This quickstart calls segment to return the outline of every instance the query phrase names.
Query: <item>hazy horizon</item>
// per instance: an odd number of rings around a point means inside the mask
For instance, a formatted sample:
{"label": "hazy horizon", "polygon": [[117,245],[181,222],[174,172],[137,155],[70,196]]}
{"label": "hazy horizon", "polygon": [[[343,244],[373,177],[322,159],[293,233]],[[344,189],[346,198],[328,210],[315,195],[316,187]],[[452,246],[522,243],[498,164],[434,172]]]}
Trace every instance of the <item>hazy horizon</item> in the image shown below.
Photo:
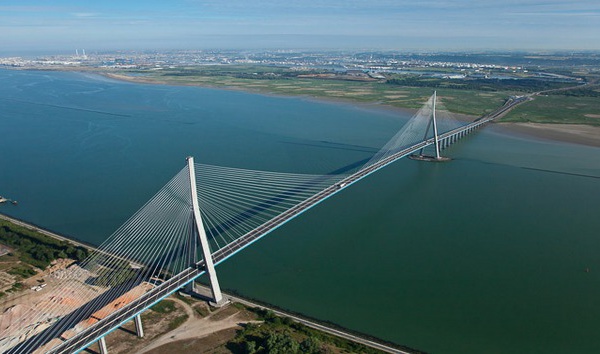
{"label": "hazy horizon", "polygon": [[225,2],[193,0],[126,2],[110,0],[86,4],[74,0],[32,1],[25,5],[20,2],[9,0],[0,5],[0,29],[6,34],[0,42],[0,51],[7,53],[44,52],[70,52],[77,48],[85,48],[88,52],[114,50],[247,49],[370,50],[477,51],[525,51],[600,50],[600,5],[597,1],[585,0],[573,3],[565,0],[508,0],[501,3],[494,1],[427,0],[416,3],[402,0],[373,0],[368,2],[356,0],[306,0],[283,3],[273,0],[230,0]]}

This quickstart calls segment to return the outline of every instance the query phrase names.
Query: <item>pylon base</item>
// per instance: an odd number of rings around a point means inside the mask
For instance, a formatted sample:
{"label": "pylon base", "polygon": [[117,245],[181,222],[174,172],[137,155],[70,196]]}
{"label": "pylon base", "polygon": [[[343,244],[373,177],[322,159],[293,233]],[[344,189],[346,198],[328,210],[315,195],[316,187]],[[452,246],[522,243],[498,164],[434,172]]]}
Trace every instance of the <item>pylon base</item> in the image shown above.
{"label": "pylon base", "polygon": [[224,306],[229,303],[230,303],[230,300],[225,298],[223,298],[218,302],[209,301],[208,304],[212,307],[219,308]]}
{"label": "pylon base", "polygon": [[447,162],[452,160],[451,158],[445,157],[440,157],[438,158],[434,156],[424,155],[418,155],[412,154],[414,155],[409,155],[408,158],[414,160],[418,161],[435,162]]}

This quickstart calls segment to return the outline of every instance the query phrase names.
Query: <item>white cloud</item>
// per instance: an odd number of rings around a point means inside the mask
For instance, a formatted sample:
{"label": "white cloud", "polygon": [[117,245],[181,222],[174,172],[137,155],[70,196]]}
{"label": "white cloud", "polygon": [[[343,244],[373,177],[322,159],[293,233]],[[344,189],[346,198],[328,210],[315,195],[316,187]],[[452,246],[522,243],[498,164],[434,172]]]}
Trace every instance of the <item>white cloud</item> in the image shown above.
{"label": "white cloud", "polygon": [[87,18],[92,17],[97,17],[101,14],[89,12],[78,12],[76,13],[71,13],[72,16],[79,17]]}

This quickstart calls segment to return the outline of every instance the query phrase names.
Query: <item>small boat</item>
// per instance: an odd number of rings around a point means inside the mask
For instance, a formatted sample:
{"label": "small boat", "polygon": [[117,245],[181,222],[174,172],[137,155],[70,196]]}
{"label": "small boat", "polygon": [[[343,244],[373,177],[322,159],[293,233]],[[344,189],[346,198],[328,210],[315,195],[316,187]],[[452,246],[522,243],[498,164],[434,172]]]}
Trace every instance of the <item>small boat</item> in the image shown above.
{"label": "small boat", "polygon": [[17,205],[19,203],[15,200],[14,200],[11,202],[13,205]]}

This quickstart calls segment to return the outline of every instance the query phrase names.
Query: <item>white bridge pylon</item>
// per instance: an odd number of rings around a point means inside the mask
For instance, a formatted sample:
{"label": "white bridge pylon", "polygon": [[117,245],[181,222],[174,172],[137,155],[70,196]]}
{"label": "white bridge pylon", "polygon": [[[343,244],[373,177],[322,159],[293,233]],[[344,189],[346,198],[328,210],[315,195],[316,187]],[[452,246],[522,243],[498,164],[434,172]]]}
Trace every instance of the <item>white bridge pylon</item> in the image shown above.
{"label": "white bridge pylon", "polygon": [[[199,205],[194,164],[194,160],[191,156],[187,158],[187,163],[189,176],[193,217],[194,221],[194,231],[191,236],[197,235],[199,239],[204,262],[205,269],[208,275],[212,296],[212,305],[219,306],[223,304],[223,298],[216,272],[205,228],[202,219]],[[194,282],[190,282],[189,290],[194,291]]]}
{"label": "white bridge pylon", "polygon": [[[435,154],[436,159],[440,159],[440,152],[439,141],[437,125],[436,118],[436,109],[437,91],[434,91],[432,98],[432,110],[431,121],[433,124],[434,138],[435,152],[436,156]],[[424,138],[426,139],[429,129],[429,124],[426,130]]]}
{"label": "white bridge pylon", "polygon": [[[52,291],[54,299],[76,299],[81,303],[75,307],[64,306],[71,301],[52,301],[26,309],[20,317],[11,317],[9,325],[0,320],[3,330],[0,336],[0,352],[14,354],[28,352],[72,353],[86,347],[133,318],[139,326],[138,335],[143,336],[138,315],[171,294],[188,285],[205,272],[209,277],[213,303],[218,305],[223,302],[215,266],[302,213],[371,174],[403,157],[435,144],[437,157],[440,150],[499,116],[527,98],[513,98],[493,113],[466,125],[447,129],[443,126],[448,123],[434,119],[436,93],[388,143],[365,164],[350,174],[322,174],[318,175],[252,170],[194,163],[194,159],[189,156],[184,167],[86,259],[69,268],[69,278],[60,278]],[[86,319],[95,317],[102,319],[92,324],[87,324]],[[433,137],[429,136],[429,130],[433,126]],[[436,131],[441,127],[441,135]]]}
{"label": "white bridge pylon", "polygon": [[[417,160],[428,161],[447,161],[450,159],[445,157],[441,157],[440,152],[441,148],[440,143],[440,138],[438,132],[438,121],[436,115],[436,109],[437,93],[435,90],[430,99],[426,104],[426,106],[430,105],[431,109],[429,114],[429,118],[425,132],[423,136],[423,140],[427,142],[429,134],[431,128],[433,128],[433,142],[435,154],[433,157],[431,156],[424,155],[424,148],[420,149],[418,154],[409,156],[409,158]],[[446,123],[453,120],[454,119],[446,119]]]}
{"label": "white bridge pylon", "polygon": [[[445,161],[449,159],[440,156],[440,150],[444,148],[443,141],[443,137],[444,133],[460,128],[464,124],[456,120],[452,116],[442,105],[437,103],[437,92],[434,92],[425,103],[413,116],[363,167],[364,168],[377,163],[411,146],[416,146],[422,143],[426,143],[423,148],[418,149],[418,154],[409,156],[414,159],[428,161]],[[435,149],[434,156],[430,156],[424,155],[424,148],[432,145]]]}

